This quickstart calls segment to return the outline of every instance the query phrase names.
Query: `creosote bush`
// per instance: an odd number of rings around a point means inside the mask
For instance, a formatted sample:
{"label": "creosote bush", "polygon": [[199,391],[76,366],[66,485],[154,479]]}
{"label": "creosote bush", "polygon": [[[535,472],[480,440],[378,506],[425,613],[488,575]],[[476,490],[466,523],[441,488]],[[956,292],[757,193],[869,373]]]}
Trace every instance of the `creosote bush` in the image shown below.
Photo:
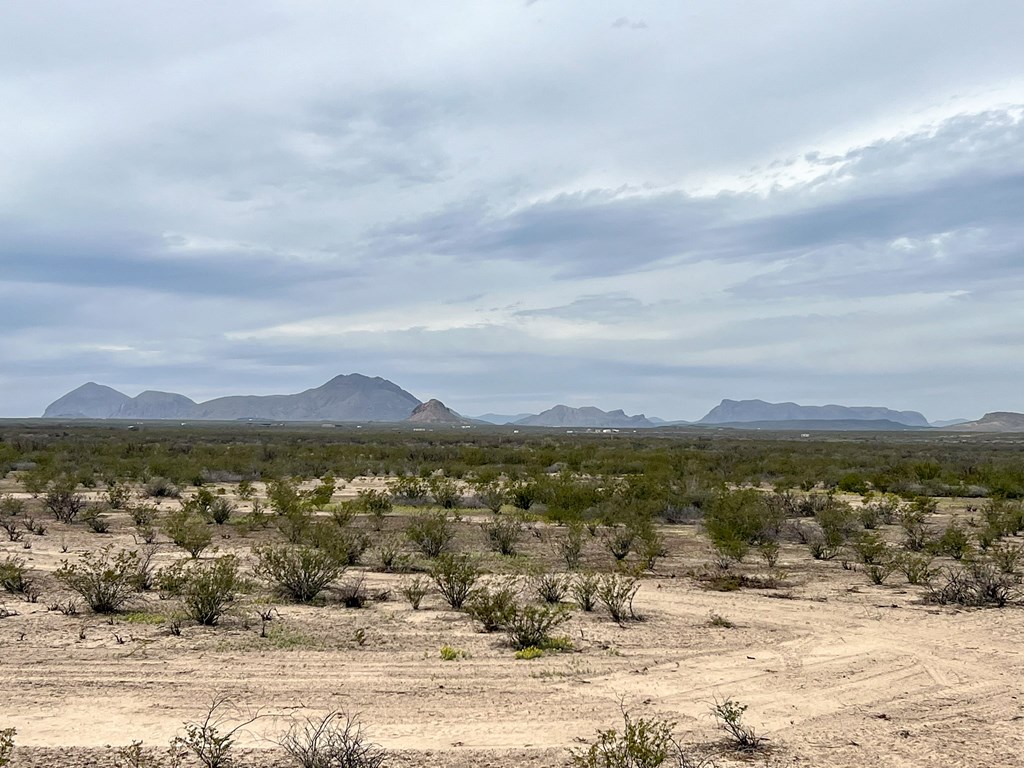
{"label": "creosote bush", "polygon": [[431,570],[431,576],[439,592],[453,609],[460,609],[467,601],[480,575],[480,571],[474,558],[468,555],[443,554],[437,558]]}
{"label": "creosote bush", "polygon": [[162,528],[165,534],[178,546],[188,552],[193,559],[198,558],[212,543],[212,533],[203,517],[186,507],[170,512],[165,520]]}
{"label": "creosote bush", "polygon": [[255,574],[270,581],[277,589],[293,601],[303,603],[311,602],[328,586],[346,571],[346,561],[329,549],[281,544],[267,544],[254,547],[252,551],[255,561],[253,568]]}
{"label": "creosote bush", "polygon": [[140,562],[138,552],[123,550],[112,556],[112,548],[108,546],[99,551],[82,553],[77,563],[70,563],[65,559],[54,575],[65,587],[80,595],[95,613],[112,613],[119,610],[130,601],[137,591]]}
{"label": "creosote bush", "polygon": [[181,593],[182,602],[185,614],[200,624],[210,626],[216,625],[243,584],[239,578],[237,561],[234,556],[229,555],[202,563],[194,564],[188,571]]}
{"label": "creosote bush", "polygon": [[598,731],[597,740],[587,748],[573,750],[570,759],[571,768],[697,768],[711,764],[708,760],[692,758],[686,754],[673,736],[675,723],[656,717],[635,717],[622,708],[623,725],[621,731],[614,728]]}
{"label": "creosote bush", "polygon": [[382,768],[387,756],[383,748],[367,739],[358,717],[348,715],[339,711],[333,711],[321,717],[307,717],[293,724],[286,734],[279,739],[278,743],[297,765],[303,768]]}
{"label": "creosote bush", "polygon": [[629,619],[637,619],[633,606],[633,601],[640,586],[638,579],[620,574],[607,574],[601,578],[597,593],[598,600],[608,611],[614,621],[621,623]]}
{"label": "creosote bush", "polygon": [[515,606],[506,620],[504,630],[514,649],[521,650],[528,647],[535,647],[543,650],[552,647],[552,634],[555,629],[570,619],[571,615],[564,606],[538,605],[527,604]]}
{"label": "creosote bush", "polygon": [[410,542],[418,548],[423,555],[430,558],[436,558],[449,549],[455,536],[455,525],[458,521],[458,517],[450,518],[444,510],[422,513],[408,523],[406,530],[406,535]]}

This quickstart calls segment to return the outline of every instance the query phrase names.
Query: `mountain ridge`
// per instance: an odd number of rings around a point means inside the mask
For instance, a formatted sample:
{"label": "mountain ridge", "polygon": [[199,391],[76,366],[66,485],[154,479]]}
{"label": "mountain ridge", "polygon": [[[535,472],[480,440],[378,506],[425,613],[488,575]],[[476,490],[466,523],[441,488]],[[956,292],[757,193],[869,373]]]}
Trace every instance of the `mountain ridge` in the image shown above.
{"label": "mountain ridge", "polygon": [[876,421],[885,420],[916,427],[930,427],[928,421],[921,413],[914,411],[896,411],[888,408],[873,406],[844,406],[832,404],[821,406],[804,406],[792,402],[772,403],[761,400],[737,400],[724,399],[695,424],[713,424],[766,422],[773,421],[824,421],[841,420]]}
{"label": "mountain ridge", "polygon": [[43,418],[109,418],[171,420],[230,420],[253,419],[281,421],[374,421],[395,422],[405,420],[422,401],[386,379],[355,374],[338,375],[322,385],[293,394],[277,395],[239,395],[222,397],[198,403],[181,394],[148,390],[132,398],[109,387],[89,382],[59,398],[44,410]]}

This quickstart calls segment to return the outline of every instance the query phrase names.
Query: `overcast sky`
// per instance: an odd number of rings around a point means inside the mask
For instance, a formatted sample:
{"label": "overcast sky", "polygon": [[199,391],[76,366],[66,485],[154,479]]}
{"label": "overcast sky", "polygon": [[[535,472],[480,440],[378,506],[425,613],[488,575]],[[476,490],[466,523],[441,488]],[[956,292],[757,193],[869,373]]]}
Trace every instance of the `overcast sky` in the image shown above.
{"label": "overcast sky", "polygon": [[463,2],[51,2],[0,4],[0,416],[38,416],[50,401],[90,379],[133,394],[152,387],[195,398],[301,391],[343,372],[385,376],[422,399],[437,397],[462,413],[537,411],[557,403],[615,408],[668,418],[698,418],[724,397],[918,409],[934,420],[1024,408],[1024,8],[1021,2],[778,1],[470,0]]}

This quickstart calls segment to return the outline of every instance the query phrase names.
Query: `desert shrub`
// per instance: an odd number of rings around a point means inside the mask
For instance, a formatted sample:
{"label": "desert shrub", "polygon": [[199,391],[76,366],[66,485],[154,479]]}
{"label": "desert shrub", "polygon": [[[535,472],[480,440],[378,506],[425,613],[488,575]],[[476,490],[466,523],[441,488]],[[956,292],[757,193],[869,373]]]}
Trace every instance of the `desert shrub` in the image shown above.
{"label": "desert shrub", "polygon": [[885,542],[878,534],[871,532],[864,532],[852,541],[851,546],[857,556],[858,560],[865,565],[874,565],[889,559],[888,548]]}
{"label": "desert shrub", "polygon": [[420,478],[414,477],[398,477],[389,484],[389,490],[393,498],[403,504],[417,504],[421,503],[426,499],[427,493],[426,485]]}
{"label": "desert shrub", "polygon": [[118,611],[131,600],[137,589],[140,562],[138,553],[123,549],[112,556],[112,548],[108,546],[97,552],[86,552],[81,555],[77,563],[71,564],[65,559],[53,575],[67,588],[81,596],[95,613],[112,613]]}
{"label": "desert shrub", "polygon": [[[633,547],[640,559],[644,568],[650,571],[654,571],[658,560],[668,554],[664,538],[653,525],[648,524],[643,526],[637,531]],[[759,549],[776,542],[767,540],[759,543]]]}
{"label": "desert shrub", "polygon": [[535,575],[532,580],[532,586],[539,599],[545,603],[556,605],[562,602],[569,590],[571,579],[561,574],[548,572],[542,572]]}
{"label": "desert shrub", "polygon": [[146,483],[144,490],[145,494],[152,498],[180,498],[181,492],[179,488],[167,479],[162,477],[154,477]]}
{"label": "desert shrub", "polygon": [[82,514],[81,518],[93,532],[101,534],[109,532],[110,522],[104,513],[97,507],[88,507]]}
{"label": "desert shrub", "polygon": [[353,566],[359,564],[371,542],[370,537],[364,532],[353,528],[333,526],[321,523],[314,523],[309,529],[304,541],[317,548],[327,550],[341,562],[346,565]]}
{"label": "desert shrub", "polygon": [[3,561],[0,561],[0,585],[7,593],[23,595],[28,593],[32,587],[32,581],[28,574],[28,569],[23,558],[11,555],[6,555]]}
{"label": "desert shrub", "polygon": [[153,506],[144,504],[136,504],[125,507],[134,525],[138,527],[144,527],[151,526],[155,523],[157,509]]}
{"label": "desert shrub", "polygon": [[467,600],[480,575],[480,571],[474,559],[468,555],[460,555],[445,554],[438,556],[431,570],[431,576],[439,592],[453,609],[460,609]]}
{"label": "desert shrub", "polygon": [[578,748],[573,751],[570,758],[571,768],[690,768],[698,768],[706,763],[702,760],[694,761],[685,754],[673,736],[675,723],[658,718],[635,718],[623,708],[623,726],[621,732],[615,729],[598,731],[597,740],[586,749]]}
{"label": "desert shrub", "polygon": [[381,570],[386,573],[390,573],[394,571],[403,571],[407,566],[407,556],[403,553],[401,541],[394,537],[386,537],[381,540],[376,547],[377,559]]}
{"label": "desert shrub", "polygon": [[22,541],[23,535],[22,528],[18,520],[10,518],[6,518],[4,519],[0,519],[0,528],[6,531],[9,541],[14,542]]}
{"label": "desert shrub", "polygon": [[585,529],[579,522],[569,525],[564,536],[557,541],[556,546],[558,552],[566,566],[567,570],[572,571],[578,570],[581,562],[584,545],[584,535]]}
{"label": "desert shrub", "polygon": [[489,632],[503,631],[517,608],[518,589],[514,580],[507,580],[496,584],[487,585],[473,591],[465,606],[468,614],[471,618],[480,623],[483,631]]}
{"label": "desert shrub", "polygon": [[0,517],[4,517],[11,518],[24,516],[26,512],[26,506],[24,501],[5,493],[0,499]]}
{"label": "desert shrub", "polygon": [[430,558],[436,558],[446,551],[450,547],[455,535],[455,524],[459,518],[452,520],[445,511],[434,511],[420,514],[409,523],[406,529],[406,536],[424,555]]}
{"label": "desert shrub", "polygon": [[491,482],[481,483],[476,486],[474,491],[476,499],[485,507],[495,514],[499,513],[504,505],[508,500],[508,495],[504,487],[497,481],[489,481]]}
{"label": "desert shrub", "polygon": [[893,559],[888,557],[884,559],[864,566],[865,572],[872,583],[876,585],[880,585],[897,569],[897,562]]}
{"label": "desert shrub", "polygon": [[[202,719],[184,723],[184,735],[176,737],[172,742],[172,746],[191,753],[207,768],[232,768],[235,764],[232,752],[237,734],[257,720],[261,714],[240,713],[238,709],[228,697],[218,696],[212,702]],[[226,728],[231,720],[239,720],[232,728]]]}
{"label": "desert shrub", "polygon": [[461,495],[457,483],[452,479],[442,476],[433,476],[427,482],[427,486],[429,494],[434,503],[444,509],[451,509],[457,507],[461,499]]}
{"label": "desert shrub", "polygon": [[206,522],[198,515],[185,506],[168,514],[162,526],[163,532],[179,547],[188,552],[193,559],[197,558],[211,545],[213,536]]}
{"label": "desert shrub", "polygon": [[420,576],[416,576],[403,582],[399,587],[399,591],[410,604],[413,610],[419,610],[421,604],[424,597],[430,592],[431,588],[430,582],[426,577]]}
{"label": "desert shrub", "polygon": [[933,558],[928,554],[903,552],[895,561],[896,566],[904,575],[909,583],[913,585],[928,585],[939,571],[931,567]]}
{"label": "desert shrub", "polygon": [[540,606],[528,604],[516,606],[509,616],[503,629],[513,647],[518,650],[530,647],[545,649],[551,645],[553,631],[572,617],[563,606],[544,605]]}
{"label": "desert shrub", "polygon": [[605,537],[604,542],[606,548],[617,562],[623,561],[631,553],[635,537],[635,532],[631,527],[625,526],[615,526]]}
{"label": "desert shrub", "polygon": [[517,554],[518,542],[523,530],[523,524],[519,518],[507,516],[496,519],[484,527],[492,550],[504,556],[513,556]]}
{"label": "desert shrub", "polygon": [[825,500],[820,503],[814,513],[815,520],[819,526],[820,535],[812,538],[809,543],[812,556],[816,559],[827,560],[833,558],[852,535],[854,528],[854,516],[852,510],[848,504],[829,497],[821,497]]}
{"label": "desert shrub", "polygon": [[386,516],[393,510],[393,504],[391,496],[386,490],[365,489],[358,492],[357,504],[370,519],[374,530],[379,531],[383,529]]}
{"label": "desert shrub", "polygon": [[108,507],[114,510],[125,508],[128,504],[131,498],[131,490],[129,486],[115,482],[109,483],[105,493],[105,500]]}
{"label": "desert shrub", "polygon": [[10,764],[14,750],[16,732],[16,728],[5,728],[0,730],[0,768],[4,768]]}
{"label": "desert shrub", "polygon": [[265,578],[290,599],[302,603],[311,602],[328,586],[346,571],[346,561],[328,549],[300,546],[267,544],[253,548],[254,564],[253,569],[257,576]]}
{"label": "desert shrub", "polygon": [[961,525],[954,521],[949,523],[935,544],[939,552],[958,561],[963,559],[971,550],[971,538]]}
{"label": "desert shrub", "polygon": [[510,503],[519,510],[528,511],[539,498],[540,494],[540,488],[537,482],[531,479],[519,479],[509,483],[507,490],[507,496]]}
{"label": "desert shrub", "polygon": [[931,587],[926,597],[929,602],[945,605],[982,606],[1004,607],[1015,594],[1016,587],[1012,577],[1002,573],[991,563],[978,562],[962,567],[946,571],[944,582]]}
{"label": "desert shrub", "polygon": [[214,523],[218,525],[222,525],[228,522],[235,510],[234,504],[226,498],[221,497],[217,497],[210,503],[208,511],[209,519]]}
{"label": "desert shrub", "polygon": [[370,599],[370,596],[364,588],[365,580],[365,574],[360,572],[352,578],[341,584],[338,590],[338,594],[342,604],[347,608],[362,609]]}
{"label": "desert shrub", "polygon": [[579,574],[572,582],[569,589],[575,603],[585,612],[591,612],[596,608],[598,597],[598,593],[600,586],[600,577],[593,573]]}
{"label": "desert shrub", "polygon": [[1008,543],[995,545],[991,549],[989,555],[992,561],[999,569],[1004,574],[1015,574],[1024,556],[1024,551],[1018,546]]}
{"label": "desert shrub", "polygon": [[704,526],[712,544],[721,556],[740,562],[752,546],[766,540],[777,538],[782,521],[779,511],[764,502],[763,495],[752,489],[732,491],[723,491],[713,498],[705,511]]}
{"label": "desert shrub", "polygon": [[453,646],[446,644],[439,649],[439,655],[442,661],[458,661],[464,659],[469,658],[469,654],[463,650]]}
{"label": "desert shrub", "polygon": [[338,711],[333,711],[322,717],[308,717],[294,724],[278,743],[300,768],[381,768],[387,756],[383,748],[367,740],[362,726],[357,717],[348,715]]}
{"label": "desert shrub", "polygon": [[743,718],[748,706],[728,698],[723,701],[716,701],[712,707],[711,712],[719,727],[728,737],[732,747],[739,751],[749,752],[758,750],[765,746],[766,738],[758,735],[753,727],[744,722]]}
{"label": "desert shrub", "polygon": [[74,480],[62,480],[54,485],[46,494],[44,502],[45,506],[58,521],[67,524],[72,523],[85,508],[86,504],[85,498],[76,493]]}
{"label": "desert shrub", "polygon": [[640,586],[639,580],[635,578],[621,574],[607,574],[600,579],[597,595],[600,602],[608,611],[614,621],[621,624],[624,620],[637,618],[633,608],[633,601]]}
{"label": "desert shrub", "polygon": [[203,625],[215,626],[242,585],[238,572],[236,557],[229,555],[200,564],[196,564],[190,569],[181,594],[185,615]]}
{"label": "desert shrub", "polygon": [[909,551],[918,552],[927,550],[931,537],[931,532],[925,520],[925,512],[915,506],[909,506],[902,511],[899,522],[905,534],[904,545]]}

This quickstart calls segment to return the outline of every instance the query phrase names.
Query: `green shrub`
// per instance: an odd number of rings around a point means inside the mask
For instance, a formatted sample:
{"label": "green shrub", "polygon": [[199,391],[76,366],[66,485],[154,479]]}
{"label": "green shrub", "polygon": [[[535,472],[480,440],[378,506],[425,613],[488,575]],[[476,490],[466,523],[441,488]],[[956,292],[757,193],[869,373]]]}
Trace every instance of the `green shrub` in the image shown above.
{"label": "green shrub", "polygon": [[971,552],[971,540],[969,534],[954,520],[945,529],[936,544],[938,551],[958,561],[962,559]]}
{"label": "green shrub", "polygon": [[476,582],[481,574],[474,559],[468,555],[461,555],[443,554],[437,558],[431,570],[431,576],[439,592],[453,609],[460,609],[467,601]]}
{"label": "green shrub", "polygon": [[75,492],[76,484],[73,480],[63,479],[55,484],[47,493],[44,502],[46,507],[58,521],[67,524],[71,524],[87,506],[84,498]]}
{"label": "green shrub", "polygon": [[207,524],[203,518],[184,507],[169,513],[162,526],[164,533],[178,546],[189,553],[192,558],[196,559],[211,545],[213,536]]}
{"label": "green shrub", "polygon": [[504,556],[513,556],[517,554],[518,542],[523,530],[522,521],[515,517],[508,516],[497,519],[484,527],[492,550]]}
{"label": "green shrub", "polygon": [[765,503],[763,495],[752,489],[733,491],[723,491],[713,498],[705,511],[704,527],[713,545],[722,557],[741,562],[752,546],[764,541],[777,538],[782,519],[775,506]]}
{"label": "green shrub", "polygon": [[473,591],[465,606],[467,612],[470,617],[481,624],[483,631],[488,632],[504,631],[517,607],[518,591],[515,581],[507,580],[498,583],[485,586]]}
{"label": "green shrub", "polygon": [[598,592],[600,588],[600,579],[595,573],[579,574],[572,582],[570,586],[570,591],[576,604],[585,612],[592,612],[597,604],[598,597]]}
{"label": "green shrub", "polygon": [[516,660],[531,660],[542,657],[545,653],[543,649],[534,646],[530,646],[516,651],[514,655]]}
{"label": "green shrub", "polygon": [[440,658],[444,661],[456,661],[468,658],[468,654],[464,651],[458,648],[446,644],[440,648]]}
{"label": "green shrub", "polygon": [[201,624],[208,626],[216,625],[242,585],[238,575],[238,566],[235,557],[229,555],[207,562],[195,565],[190,569],[181,594],[185,615]]}
{"label": "green shrub", "polygon": [[461,499],[461,495],[457,483],[452,479],[441,476],[433,476],[427,482],[427,486],[430,496],[436,504],[444,509],[451,509],[457,507]]}
{"label": "green shrub", "polygon": [[410,604],[413,610],[419,610],[423,598],[429,593],[431,588],[429,580],[422,576],[416,576],[402,583],[399,588],[400,592]]}
{"label": "green shrub", "polygon": [[328,586],[346,571],[346,562],[335,553],[327,549],[302,546],[268,544],[254,547],[252,551],[255,561],[253,569],[257,576],[267,579],[280,591],[293,601],[303,603],[311,602]]}
{"label": "green shrub", "polygon": [[561,574],[546,572],[536,574],[533,578],[532,585],[538,597],[542,602],[550,604],[558,604],[562,602],[568,592],[571,582],[570,578]]}
{"label": "green shrub", "polygon": [[558,552],[569,571],[577,571],[580,565],[584,547],[584,537],[585,527],[578,523],[569,525],[564,536],[558,540],[556,545]]}
{"label": "green shrub", "polygon": [[550,645],[553,631],[571,618],[571,614],[562,606],[545,605],[541,606],[528,604],[516,606],[507,620],[504,630],[510,642],[515,649],[520,650],[531,646],[543,649]]}
{"label": "green shrub", "polygon": [[597,594],[599,601],[608,611],[614,621],[621,624],[624,620],[637,618],[633,608],[633,601],[640,586],[639,581],[635,578],[619,574],[607,574],[601,578]]}
{"label": "green shrub", "polygon": [[757,734],[754,728],[743,721],[743,717],[748,708],[748,706],[728,698],[723,701],[715,703],[710,710],[721,730],[726,733],[734,749],[745,752],[755,751],[764,747],[766,738]]}
{"label": "green shrub", "polygon": [[77,563],[71,564],[65,559],[54,575],[64,586],[82,597],[95,613],[112,613],[118,611],[131,600],[137,589],[140,565],[139,556],[135,551],[123,550],[112,556],[110,545],[97,552],[82,553]]}
{"label": "green shrub", "polygon": [[447,513],[443,511],[437,511],[420,514],[409,523],[406,530],[406,536],[426,557],[436,558],[449,549],[455,536],[455,524],[459,518],[453,520],[449,518]]}
{"label": "green shrub", "polygon": [[698,764],[690,761],[683,753],[673,735],[675,723],[657,718],[634,718],[623,708],[623,727],[621,732],[615,729],[599,731],[596,742],[585,749],[573,750],[570,760],[571,768],[660,768],[667,765],[673,765],[679,768],[689,768]]}
{"label": "green shrub", "polygon": [[504,504],[508,502],[508,496],[507,492],[500,482],[495,481],[477,484],[474,491],[477,499],[481,504],[492,512],[496,514],[500,512]]}
{"label": "green shrub", "polygon": [[26,595],[32,590],[32,580],[28,575],[28,569],[24,559],[11,555],[6,555],[3,561],[0,561],[0,587],[11,594]]}
{"label": "green shrub", "polygon": [[14,750],[15,741],[14,738],[17,732],[15,728],[5,728],[0,730],[0,768],[4,768],[10,764]]}

